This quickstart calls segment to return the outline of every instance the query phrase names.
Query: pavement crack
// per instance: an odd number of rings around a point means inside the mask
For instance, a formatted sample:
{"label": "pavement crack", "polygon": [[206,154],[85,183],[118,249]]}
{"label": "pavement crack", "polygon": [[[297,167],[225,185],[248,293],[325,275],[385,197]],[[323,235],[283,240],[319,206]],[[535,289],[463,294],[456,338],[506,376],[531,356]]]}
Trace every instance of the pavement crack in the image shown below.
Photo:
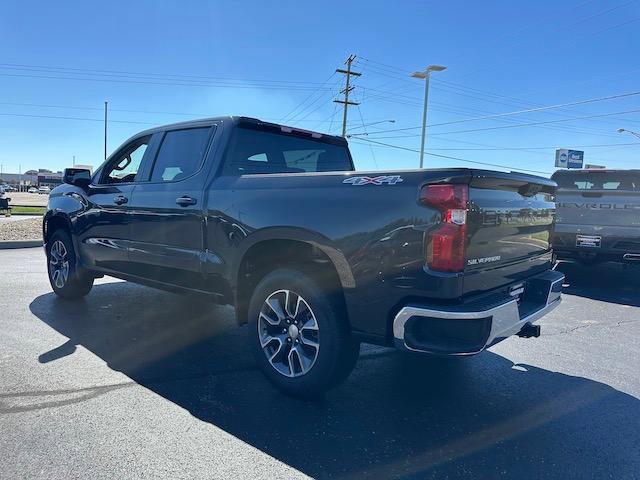
{"label": "pavement crack", "polygon": [[596,322],[588,324],[582,325],[578,325],[568,329],[563,330],[553,333],[545,334],[548,336],[553,336],[560,335],[571,334],[579,330],[594,327],[602,327],[604,328],[613,327],[613,328],[621,326],[640,322],[640,319],[635,319],[631,320],[623,320],[613,323],[609,323],[605,324]]}

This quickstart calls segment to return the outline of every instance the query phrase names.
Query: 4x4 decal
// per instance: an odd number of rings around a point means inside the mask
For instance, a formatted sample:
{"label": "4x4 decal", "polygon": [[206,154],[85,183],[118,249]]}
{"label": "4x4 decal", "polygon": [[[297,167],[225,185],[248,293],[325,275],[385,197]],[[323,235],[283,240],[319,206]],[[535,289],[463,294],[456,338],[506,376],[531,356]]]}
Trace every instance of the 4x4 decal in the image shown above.
{"label": "4x4 decal", "polygon": [[375,177],[363,176],[351,177],[344,180],[343,179],[343,183],[350,184],[358,186],[365,185],[381,185],[385,184],[392,185],[399,183],[403,181],[402,177],[398,175],[384,175]]}

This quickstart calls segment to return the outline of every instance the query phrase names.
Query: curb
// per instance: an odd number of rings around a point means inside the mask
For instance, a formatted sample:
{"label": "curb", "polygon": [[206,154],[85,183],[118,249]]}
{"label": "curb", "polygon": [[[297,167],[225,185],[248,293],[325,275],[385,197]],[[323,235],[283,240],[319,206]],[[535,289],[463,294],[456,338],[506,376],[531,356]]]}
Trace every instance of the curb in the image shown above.
{"label": "curb", "polygon": [[5,249],[12,249],[29,248],[42,247],[43,245],[42,240],[19,240],[17,241],[0,241],[0,250]]}

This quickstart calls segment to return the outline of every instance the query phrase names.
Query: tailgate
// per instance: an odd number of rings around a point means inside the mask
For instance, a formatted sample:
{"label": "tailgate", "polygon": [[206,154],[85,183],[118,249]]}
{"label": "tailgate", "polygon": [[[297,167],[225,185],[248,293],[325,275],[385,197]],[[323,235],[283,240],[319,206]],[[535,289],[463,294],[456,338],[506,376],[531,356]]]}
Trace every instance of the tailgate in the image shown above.
{"label": "tailgate", "polygon": [[516,173],[482,172],[474,172],[469,187],[469,207],[467,225],[467,244],[465,261],[464,294],[477,293],[513,283],[549,268],[551,259],[550,238],[555,210],[554,194],[555,182],[545,178]]}
{"label": "tailgate", "polygon": [[640,226],[640,171],[621,171],[615,170],[592,171],[561,172],[557,174],[558,189],[556,198],[557,204],[557,224],[596,226],[636,227]]}

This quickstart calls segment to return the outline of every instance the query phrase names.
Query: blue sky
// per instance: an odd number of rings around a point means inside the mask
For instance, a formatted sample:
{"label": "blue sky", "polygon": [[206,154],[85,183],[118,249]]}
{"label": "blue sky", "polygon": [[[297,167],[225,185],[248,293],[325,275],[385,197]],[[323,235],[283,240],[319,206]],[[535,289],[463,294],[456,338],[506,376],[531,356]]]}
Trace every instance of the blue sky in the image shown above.
{"label": "blue sky", "polygon": [[[466,166],[468,160],[552,173],[555,146],[584,149],[586,162],[621,168],[639,168],[640,139],[615,132],[618,127],[640,131],[640,94],[576,106],[487,119],[473,118],[640,91],[640,1],[497,1],[312,2],[218,1],[3,2],[0,8],[0,161],[5,172],[38,168],[62,169],[73,162],[100,165],[103,154],[102,104],[110,101],[109,152],[131,135],[150,126],[206,116],[242,114],[338,134],[342,115],[333,101],[345,78],[333,73],[351,53],[357,55],[355,70],[363,74],[355,82],[353,97],[361,106],[349,109],[350,133],[370,133],[350,141],[358,169],[412,168],[418,165],[419,130],[383,131],[418,127],[421,122],[423,84],[408,74],[429,64],[445,64],[448,70],[432,75],[428,124],[439,124],[429,128],[426,152],[460,159],[426,156],[427,167]],[[396,120],[363,128],[368,123]]]}

